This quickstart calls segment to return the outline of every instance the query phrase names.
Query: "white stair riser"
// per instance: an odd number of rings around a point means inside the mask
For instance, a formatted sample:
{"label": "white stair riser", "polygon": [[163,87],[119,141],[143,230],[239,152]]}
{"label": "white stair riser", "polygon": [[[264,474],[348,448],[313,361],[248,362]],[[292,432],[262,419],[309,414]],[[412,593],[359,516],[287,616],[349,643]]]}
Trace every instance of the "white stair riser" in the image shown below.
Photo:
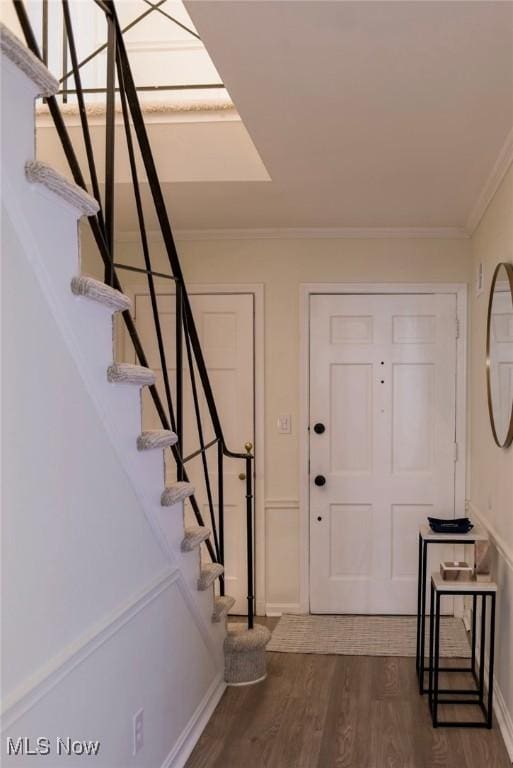
{"label": "white stair riser", "polygon": [[1,109],[2,139],[2,173],[9,171],[14,171],[18,183],[22,183],[24,179],[24,166],[26,161],[33,159],[35,149],[34,126],[34,118],[35,100],[38,89],[13,63],[2,54],[0,61],[0,71],[2,90],[2,102],[9,107]]}

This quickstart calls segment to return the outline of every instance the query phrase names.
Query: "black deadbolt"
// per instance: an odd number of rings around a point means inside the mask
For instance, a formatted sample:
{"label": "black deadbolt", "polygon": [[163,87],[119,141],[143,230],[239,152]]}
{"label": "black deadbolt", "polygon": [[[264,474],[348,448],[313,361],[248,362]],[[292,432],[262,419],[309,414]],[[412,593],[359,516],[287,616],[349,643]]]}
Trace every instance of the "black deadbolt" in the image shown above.
{"label": "black deadbolt", "polygon": [[323,434],[325,431],[325,425],[319,422],[314,425],[314,432],[317,434]]}
{"label": "black deadbolt", "polygon": [[326,480],[325,476],[321,475],[317,475],[316,477],[315,475],[314,481],[315,485],[320,487],[325,485],[326,484]]}
{"label": "black deadbolt", "polygon": [[318,521],[322,521],[322,517],[320,516],[318,516],[317,519]]}

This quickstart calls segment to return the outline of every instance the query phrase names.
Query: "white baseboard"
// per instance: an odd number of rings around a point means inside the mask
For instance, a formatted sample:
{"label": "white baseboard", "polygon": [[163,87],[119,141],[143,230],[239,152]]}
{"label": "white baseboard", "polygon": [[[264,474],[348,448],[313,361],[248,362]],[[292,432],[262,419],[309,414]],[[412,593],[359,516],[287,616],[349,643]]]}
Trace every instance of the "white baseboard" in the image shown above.
{"label": "white baseboard", "polygon": [[273,617],[280,616],[283,614],[304,614],[305,612],[299,603],[267,603],[265,610],[265,615],[269,617]]}
{"label": "white baseboard", "polygon": [[510,759],[513,764],[513,719],[508,709],[501,690],[494,676],[494,713],[502,735]]}
{"label": "white baseboard", "polygon": [[170,752],[162,764],[160,768],[182,768],[186,762],[217,705],[226,688],[226,684],[221,676],[217,676],[211,684],[199,705]]}
{"label": "white baseboard", "polygon": [[[493,712],[505,744],[508,755],[513,764],[513,718],[507,707],[507,705],[495,675],[493,676]],[[476,646],[476,665],[479,670],[479,657],[480,649],[479,642]],[[484,669],[485,681],[488,681],[488,662],[485,661]]]}

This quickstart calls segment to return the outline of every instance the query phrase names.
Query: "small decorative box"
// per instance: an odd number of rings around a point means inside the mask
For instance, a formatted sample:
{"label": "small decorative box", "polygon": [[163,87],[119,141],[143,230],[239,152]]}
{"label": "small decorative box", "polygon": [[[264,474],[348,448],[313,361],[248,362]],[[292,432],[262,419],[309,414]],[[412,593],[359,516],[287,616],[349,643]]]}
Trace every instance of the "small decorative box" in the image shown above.
{"label": "small decorative box", "polygon": [[473,569],[468,563],[461,561],[446,561],[441,563],[440,568],[441,575],[444,580],[451,581],[469,581],[472,579]]}

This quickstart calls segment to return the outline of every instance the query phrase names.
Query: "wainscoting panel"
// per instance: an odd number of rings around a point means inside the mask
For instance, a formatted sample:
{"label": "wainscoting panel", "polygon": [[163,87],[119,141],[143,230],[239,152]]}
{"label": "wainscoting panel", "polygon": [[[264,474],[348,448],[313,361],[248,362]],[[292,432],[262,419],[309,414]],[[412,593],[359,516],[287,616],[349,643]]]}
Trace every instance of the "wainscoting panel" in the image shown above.
{"label": "wainscoting panel", "polygon": [[7,740],[28,737],[33,747],[40,736],[49,738],[54,762],[50,756],[49,764],[55,764],[57,739],[82,739],[101,742],[95,764],[100,768],[124,768],[132,763],[132,717],[140,708],[144,710],[144,745],[138,757],[139,768],[182,766],[225,687],[219,669],[220,665],[208,636],[202,630],[201,623],[191,610],[190,601],[179,570],[167,573],[89,633],[72,648],[64,651],[54,667],[41,674],[39,681],[26,681],[24,694],[12,703],[3,722],[1,763],[6,768],[19,764],[19,757],[5,755]]}
{"label": "wainscoting panel", "polygon": [[267,499],[265,503],[266,527],[266,615],[278,615],[282,613],[300,613],[299,597],[300,585],[299,536],[299,502],[295,499]]}
{"label": "wainscoting panel", "polygon": [[510,758],[513,763],[513,614],[511,608],[513,604],[513,552],[482,513],[470,501],[469,508],[470,516],[478,522],[488,533],[492,546],[492,577],[498,583],[496,626],[496,652],[494,676],[494,713],[499,726]]}

